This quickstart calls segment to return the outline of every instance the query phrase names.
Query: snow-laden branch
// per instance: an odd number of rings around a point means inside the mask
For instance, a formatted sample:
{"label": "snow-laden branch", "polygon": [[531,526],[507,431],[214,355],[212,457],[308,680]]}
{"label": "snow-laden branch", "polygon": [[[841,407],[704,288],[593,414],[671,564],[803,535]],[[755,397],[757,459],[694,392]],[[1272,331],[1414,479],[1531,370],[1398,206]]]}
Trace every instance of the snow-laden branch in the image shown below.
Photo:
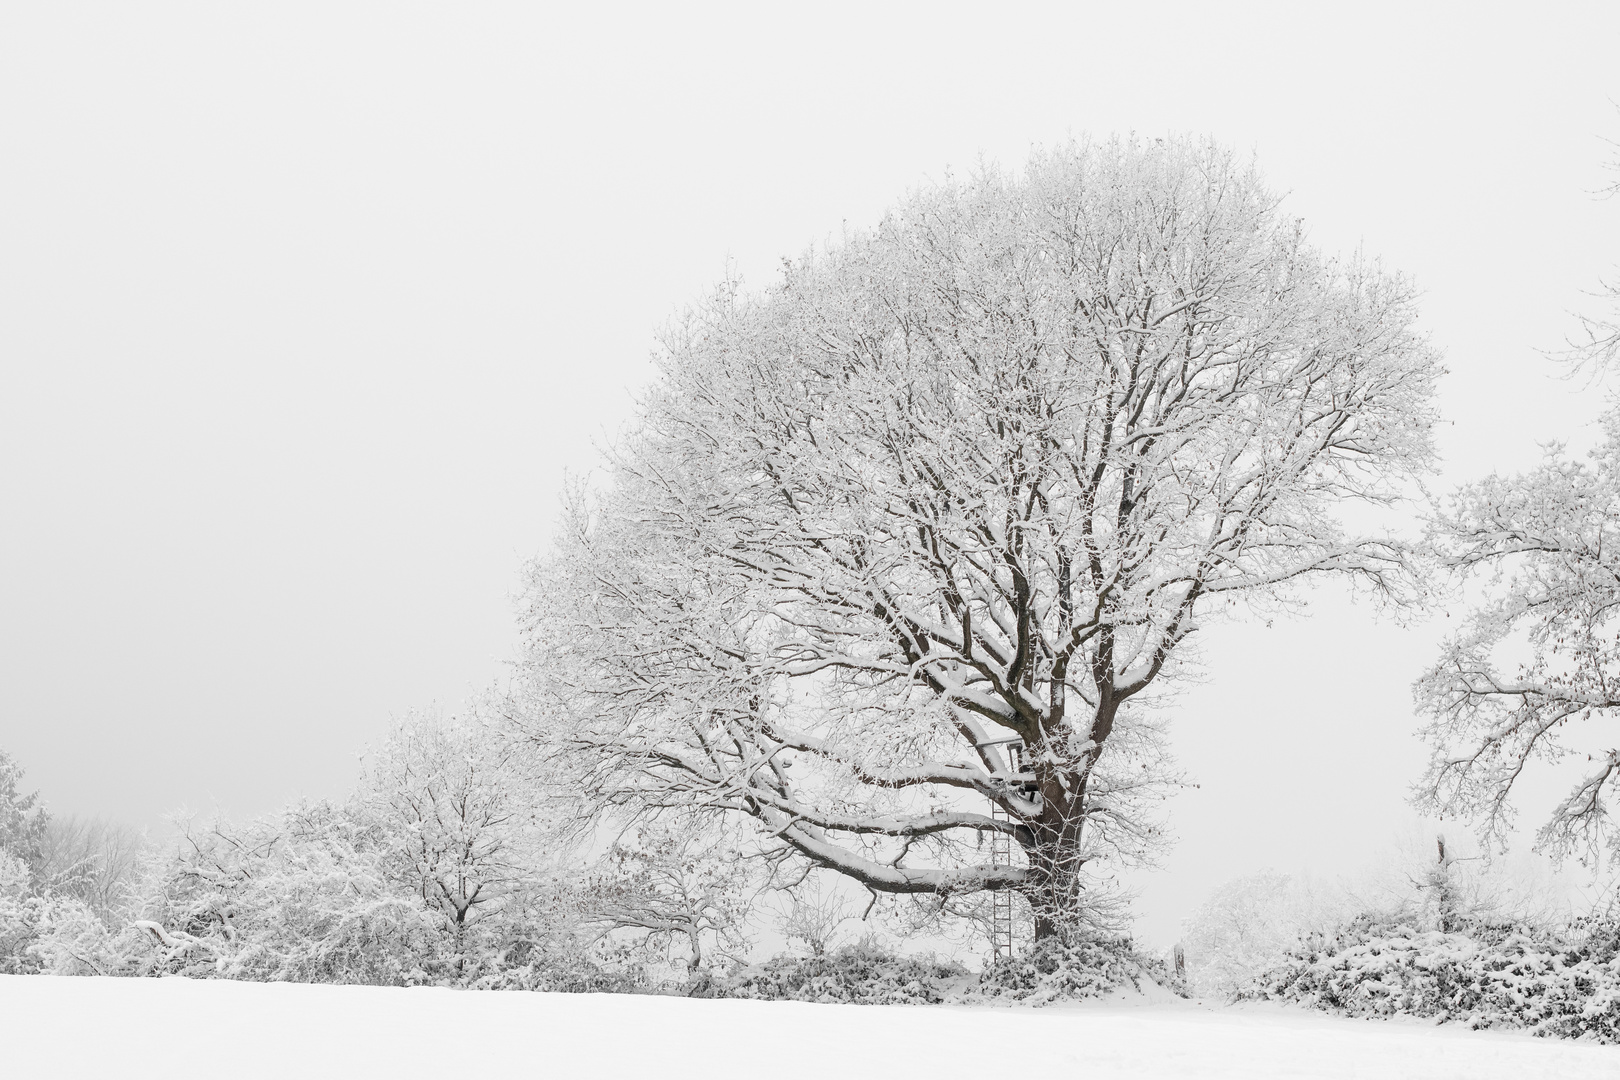
{"label": "snow-laden branch", "polygon": [[1586,463],[1569,460],[1555,445],[1540,468],[1515,478],[1494,476],[1458,490],[1447,512],[1432,521],[1429,543],[1434,561],[1483,590],[1483,599],[1415,687],[1434,756],[1420,789],[1422,803],[1439,811],[1475,817],[1487,835],[1502,840],[1512,823],[1512,792],[1533,760],[1586,757],[1592,764],[1538,831],[1538,843],[1558,854],[1593,846],[1608,832],[1606,802],[1617,777],[1608,729],[1620,709],[1620,564],[1613,540],[1620,525],[1620,412],[1604,419],[1606,439]]}

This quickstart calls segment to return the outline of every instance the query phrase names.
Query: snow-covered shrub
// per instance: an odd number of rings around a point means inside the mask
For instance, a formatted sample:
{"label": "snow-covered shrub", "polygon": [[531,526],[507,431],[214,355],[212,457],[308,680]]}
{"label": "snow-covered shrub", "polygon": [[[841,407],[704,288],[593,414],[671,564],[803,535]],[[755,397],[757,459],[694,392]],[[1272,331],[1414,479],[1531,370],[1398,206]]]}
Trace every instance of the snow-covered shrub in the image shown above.
{"label": "snow-covered shrub", "polygon": [[135,932],[129,927],[109,924],[93,906],[77,896],[47,894],[39,898],[39,917],[30,951],[40,974],[84,976],[126,974],[137,945]]}
{"label": "snow-covered shrub", "polygon": [[40,899],[32,894],[30,873],[22,859],[0,846],[0,974],[28,974],[37,970],[37,958],[32,956],[30,948],[37,939],[37,931],[40,918]]}
{"label": "snow-covered shrub", "polygon": [[147,932],[152,946],[142,973],[169,973],[273,981],[401,984],[431,981],[442,951],[431,912],[409,893],[393,885],[386,870],[391,855],[383,834],[336,805],[316,802],[240,828],[221,823],[185,829],[179,846],[161,869],[138,926]]}
{"label": "snow-covered shrub", "polygon": [[1357,919],[1406,924],[1417,929],[1449,931],[1469,926],[1520,924],[1548,928],[1568,924],[1576,880],[1553,864],[1526,852],[1507,857],[1411,831],[1397,838],[1375,862],[1327,880],[1306,873],[1284,874],[1269,870],[1229,881],[1216,888],[1182,927],[1189,989],[1202,996],[1232,997],[1260,976],[1283,963],[1302,940],[1329,937]]}
{"label": "snow-covered shrub", "polygon": [[401,861],[410,862],[397,836],[355,807],[315,802],[238,829],[221,823],[186,830],[182,843],[160,875],[140,925],[152,943],[142,973],[173,973],[252,980],[380,984],[473,984],[508,967],[531,966],[558,934],[546,910],[559,906],[538,881],[525,890],[510,889],[498,914],[460,922],[423,897],[419,878],[400,874]]}
{"label": "snow-covered shrub", "polygon": [[1177,989],[1172,974],[1162,961],[1140,954],[1128,937],[1095,936],[1066,943],[1054,938],[1040,943],[1023,955],[1000,959],[986,967],[969,996],[1040,1005],[1102,996],[1123,989],[1140,990],[1144,982]]}
{"label": "snow-covered shrub", "polygon": [[899,956],[871,942],[860,942],[825,953],[805,957],[785,955],[737,971],[729,977],[698,985],[695,996],[865,1004],[937,1004],[960,996],[973,977],[963,966],[931,957]]}
{"label": "snow-covered shrub", "polygon": [[1139,990],[1148,983],[1172,987],[1173,979],[1163,963],[1139,954],[1127,937],[1099,937],[1062,944],[1056,941],[1041,943],[1022,956],[992,962],[976,975],[956,962],[930,956],[900,956],[869,939],[822,954],[807,956],[780,956],[698,985],[692,992],[700,996],[875,1004],[1014,1003],[1041,1005],[1099,997],[1121,989]]}
{"label": "snow-covered shrub", "polygon": [[588,955],[578,940],[577,886],[557,871],[548,835],[505,747],[475,722],[412,715],[368,759],[360,790],[346,802],[303,804],[242,827],[221,823],[186,827],[177,846],[155,869],[138,923],[150,945],[139,966],[143,973],[178,973],[255,980],[391,984],[542,985],[601,982],[602,955]]}
{"label": "snow-covered shrub", "polygon": [[[346,801],[301,804],[248,824],[186,822],[171,843],[139,855],[135,835],[90,823],[67,822],[53,834],[32,799],[16,795],[17,769],[0,759],[0,840],[0,973],[171,975],[249,980],[629,992],[651,987],[645,951],[585,923],[585,874],[562,867],[554,830],[540,814],[506,748],[476,723],[409,717],[370,759],[359,790]],[[735,935],[732,914],[707,870],[698,875],[708,932]],[[654,867],[642,858],[625,880],[642,886]]]}
{"label": "snow-covered shrub", "polygon": [[1415,1016],[1478,1027],[1524,1028],[1537,1035],[1620,1041],[1620,934],[1610,925],[1584,927],[1584,933],[1552,933],[1523,924],[1470,922],[1451,929],[1422,928],[1400,918],[1361,917],[1329,935],[1314,935],[1291,951],[1285,962],[1258,980],[1242,996],[1293,1001],[1342,1015],[1368,1017]]}
{"label": "snow-covered shrub", "polygon": [[104,975],[125,973],[134,942],[132,936],[120,935],[118,926],[111,927],[93,907],[80,898],[39,889],[24,863],[14,855],[0,850],[0,974]]}
{"label": "snow-covered shrub", "polygon": [[667,981],[662,982],[646,963],[644,952],[632,946],[579,935],[553,933],[547,938],[514,942],[489,964],[479,976],[466,983],[470,988],[484,990],[519,990],[566,993],[653,993],[667,988]]}

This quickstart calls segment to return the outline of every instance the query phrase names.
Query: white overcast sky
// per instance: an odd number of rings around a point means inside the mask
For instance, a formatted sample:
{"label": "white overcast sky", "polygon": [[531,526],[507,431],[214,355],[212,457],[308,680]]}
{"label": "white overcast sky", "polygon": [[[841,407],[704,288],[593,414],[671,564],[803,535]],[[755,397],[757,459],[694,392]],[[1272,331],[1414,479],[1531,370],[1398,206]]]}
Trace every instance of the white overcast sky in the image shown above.
{"label": "white overcast sky", "polygon": [[[905,190],[990,159],[1016,166],[1032,146],[1087,133],[1208,134],[1257,158],[1324,249],[1363,247],[1421,284],[1425,327],[1448,357],[1441,489],[1479,472],[1530,465],[1546,439],[1585,443],[1606,391],[1558,380],[1537,350],[1558,347],[1590,290],[1620,262],[1620,200],[1596,200],[1620,130],[1620,4],[856,4],[616,7],[513,4],[74,4],[0,4],[0,740],[55,810],[149,824],[176,807],[255,815],[302,796],[340,796],[353,782],[358,752],[407,708],[456,705],[499,678],[516,642],[512,600],[522,562],[545,547],[565,469],[581,470],[629,414],[658,326],[734,266],[756,284],[809,244],[872,222]],[[1174,746],[1200,786],[1175,803],[1179,847],[1141,884],[1146,929],[1160,937],[1216,882],[1261,867],[1325,866],[1373,857],[1407,821],[1402,797],[1423,764],[1407,690],[1444,626],[1398,627],[1328,596],[1306,620],[1207,631],[1207,680],[1182,700]]]}

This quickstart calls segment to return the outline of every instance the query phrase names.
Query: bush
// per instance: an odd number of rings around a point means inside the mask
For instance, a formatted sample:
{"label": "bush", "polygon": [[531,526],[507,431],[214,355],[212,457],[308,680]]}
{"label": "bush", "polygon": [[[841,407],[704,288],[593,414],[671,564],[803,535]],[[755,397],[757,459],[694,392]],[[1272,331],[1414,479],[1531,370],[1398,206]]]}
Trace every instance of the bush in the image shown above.
{"label": "bush", "polygon": [[810,957],[784,956],[697,984],[693,996],[872,1004],[926,1004],[1010,1002],[1039,1005],[1097,997],[1125,988],[1139,991],[1144,982],[1169,986],[1172,980],[1162,964],[1139,955],[1127,938],[1094,938],[1065,946],[1053,942],[1038,946],[1023,957],[996,961],[976,976],[962,965],[930,956],[899,956],[869,941]]}
{"label": "bush", "polygon": [[98,975],[127,973],[129,953],[138,943],[132,934],[113,931],[92,906],[80,898],[37,889],[26,867],[16,858],[0,850],[0,974]]}
{"label": "bush", "polygon": [[1330,935],[1314,935],[1291,950],[1287,960],[1239,996],[1290,1001],[1346,1016],[1366,1017],[1417,1016],[1479,1028],[1522,1028],[1538,1035],[1620,1042],[1620,929],[1606,921],[1575,926],[1558,935],[1520,923],[1471,923],[1450,931],[1417,929],[1410,921],[1363,916]]}
{"label": "bush", "polygon": [[1183,992],[1164,963],[1138,953],[1128,937],[1095,937],[1068,944],[1053,940],[1041,943],[1024,956],[998,960],[984,970],[972,996],[1038,1005],[1098,997],[1126,988],[1139,992],[1144,982]]}
{"label": "bush", "polygon": [[604,942],[588,945],[578,938],[553,935],[547,939],[514,941],[485,964],[480,975],[465,982],[469,988],[483,990],[515,990],[566,993],[601,993],[642,994],[655,992],[657,987],[645,964],[632,954],[632,949],[615,947]]}
{"label": "bush", "polygon": [[698,983],[693,996],[865,1004],[938,1004],[947,1000],[948,990],[972,977],[962,965],[932,957],[900,957],[866,941],[812,957],[778,956],[762,964],[743,968],[727,978]]}

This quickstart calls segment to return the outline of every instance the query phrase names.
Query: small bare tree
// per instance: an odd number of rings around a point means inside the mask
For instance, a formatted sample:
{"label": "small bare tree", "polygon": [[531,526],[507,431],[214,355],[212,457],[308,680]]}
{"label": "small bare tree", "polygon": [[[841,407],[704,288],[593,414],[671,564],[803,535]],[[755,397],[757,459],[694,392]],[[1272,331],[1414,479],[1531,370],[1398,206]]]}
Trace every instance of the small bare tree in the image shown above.
{"label": "small bare tree", "polygon": [[41,840],[41,860],[38,877],[50,891],[82,899],[102,920],[113,921],[115,913],[129,900],[146,846],[144,836],[134,828],[100,819],[71,816],[50,818]]}
{"label": "small bare tree", "polygon": [[795,888],[784,891],[790,905],[777,925],[788,942],[801,941],[813,956],[824,956],[832,949],[844,924],[859,919],[859,910],[848,897],[835,890],[824,889],[820,881],[811,876]]}
{"label": "small bare tree", "polygon": [[698,976],[717,954],[738,955],[748,947],[745,926],[753,892],[748,863],[740,851],[723,837],[692,828],[672,828],[649,822],[610,848],[584,892],[585,921],[607,931],[630,931],[645,946],[667,950],[678,943],[684,948],[689,976]]}
{"label": "small bare tree", "polygon": [[534,830],[535,817],[520,796],[525,792],[509,747],[473,721],[413,714],[400,723],[373,756],[365,775],[360,802],[375,826],[390,835],[386,847],[395,854],[392,872],[444,920],[461,949],[467,934],[489,913],[499,908],[522,883],[533,850],[525,851],[521,841]]}

